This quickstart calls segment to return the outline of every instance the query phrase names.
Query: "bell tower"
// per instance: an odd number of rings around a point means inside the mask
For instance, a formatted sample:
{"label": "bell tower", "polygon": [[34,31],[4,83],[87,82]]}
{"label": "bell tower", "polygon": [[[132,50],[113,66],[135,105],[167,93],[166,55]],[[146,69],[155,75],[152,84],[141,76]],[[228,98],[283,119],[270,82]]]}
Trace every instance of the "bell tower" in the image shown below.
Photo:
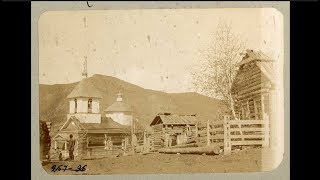
{"label": "bell tower", "polygon": [[91,82],[89,78],[87,78],[87,58],[86,56],[83,65],[82,79],[75,87],[72,92],[68,95],[67,99],[69,100],[69,112],[67,116],[68,120],[71,116],[75,116],[81,123],[100,123],[101,121],[100,106],[100,101],[102,97],[98,91]]}

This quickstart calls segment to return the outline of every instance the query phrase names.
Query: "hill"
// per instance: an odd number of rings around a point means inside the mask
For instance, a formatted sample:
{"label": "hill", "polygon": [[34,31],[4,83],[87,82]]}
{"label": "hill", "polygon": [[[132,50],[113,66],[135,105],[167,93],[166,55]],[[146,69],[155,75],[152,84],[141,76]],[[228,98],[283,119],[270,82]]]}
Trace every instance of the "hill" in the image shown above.
{"label": "hill", "polygon": [[[189,93],[167,93],[146,89],[113,77],[101,75],[94,75],[88,79],[102,95],[102,99],[100,103],[100,110],[103,116],[105,115],[104,110],[116,100],[116,95],[120,90],[123,94],[125,102],[133,106],[134,112],[134,118],[137,118],[140,124],[145,127],[149,125],[157,113],[162,112],[168,112],[180,114],[197,114],[200,120],[205,121],[208,117],[215,118],[223,107],[220,101],[200,94],[191,92]],[[40,93],[39,97],[40,107],[40,120],[52,122],[55,127],[66,121],[66,116],[69,109],[69,105],[66,98],[77,84],[78,83],[64,84],[46,85],[40,84]]]}

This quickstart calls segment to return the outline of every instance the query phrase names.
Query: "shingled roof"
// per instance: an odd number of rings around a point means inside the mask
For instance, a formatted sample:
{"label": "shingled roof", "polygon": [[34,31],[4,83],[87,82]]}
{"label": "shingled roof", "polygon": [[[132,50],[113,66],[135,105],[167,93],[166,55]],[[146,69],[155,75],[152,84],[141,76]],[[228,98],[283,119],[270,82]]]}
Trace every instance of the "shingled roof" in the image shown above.
{"label": "shingled roof", "polygon": [[150,125],[163,124],[176,124],[176,125],[180,124],[184,125],[183,124],[195,125],[197,121],[196,116],[194,115],[180,115],[168,113],[163,113],[165,114],[158,114],[154,119]]}
{"label": "shingled roof", "polygon": [[119,92],[118,94],[117,101],[112,104],[103,111],[108,112],[131,112],[133,111],[132,107],[124,102],[123,103],[122,94]]}
{"label": "shingled roof", "polygon": [[273,62],[275,61],[269,57],[262,52],[260,51],[246,50],[245,56],[244,56],[242,60],[238,65],[241,66],[250,62],[255,61],[256,64],[264,75],[272,82],[274,83],[276,81],[274,65]]}
{"label": "shingled roof", "polygon": [[275,60],[273,60],[262,52],[260,51],[246,50],[246,53],[243,55],[245,55],[242,60],[238,65],[240,66],[244,64],[246,64],[252,61],[264,61],[271,62]]}
{"label": "shingled roof", "polygon": [[81,80],[67,97],[68,99],[72,98],[83,97],[98,98],[102,98],[102,96],[101,95],[90,81],[91,80],[87,78],[82,80]]}
{"label": "shingled roof", "polygon": [[112,118],[108,117],[101,117],[101,123],[82,123],[83,127],[88,130],[112,130],[120,129],[125,130],[123,131],[129,130],[130,133],[130,126],[122,125],[114,121]]}
{"label": "shingled roof", "polygon": [[115,102],[103,111],[108,112],[132,112],[132,110],[131,106],[123,102],[117,102],[119,101]]}
{"label": "shingled roof", "polygon": [[112,133],[117,133],[130,134],[131,132],[131,128],[130,126],[122,125],[114,121],[113,120],[112,118],[108,117],[101,117],[101,123],[81,123],[75,116],[71,116],[61,128],[57,134],[56,135],[56,136],[59,135],[59,132],[68,127],[71,122],[75,122],[74,123],[78,128],[78,130],[86,131],[89,133],[103,133],[107,134]]}

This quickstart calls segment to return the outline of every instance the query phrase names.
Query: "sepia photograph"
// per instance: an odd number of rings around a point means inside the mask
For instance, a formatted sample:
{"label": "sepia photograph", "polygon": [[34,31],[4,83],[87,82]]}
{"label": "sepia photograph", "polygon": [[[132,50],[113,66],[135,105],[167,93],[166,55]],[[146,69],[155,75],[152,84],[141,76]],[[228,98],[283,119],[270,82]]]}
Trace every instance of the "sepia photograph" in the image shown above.
{"label": "sepia photograph", "polygon": [[284,21],[282,13],[274,8],[192,8],[142,9],[108,10],[64,10],[46,11],[39,16],[37,30],[38,43],[39,113],[39,159],[44,170],[51,175],[96,175],[119,174],[168,174],[261,172],[275,170],[283,160],[284,148]]}

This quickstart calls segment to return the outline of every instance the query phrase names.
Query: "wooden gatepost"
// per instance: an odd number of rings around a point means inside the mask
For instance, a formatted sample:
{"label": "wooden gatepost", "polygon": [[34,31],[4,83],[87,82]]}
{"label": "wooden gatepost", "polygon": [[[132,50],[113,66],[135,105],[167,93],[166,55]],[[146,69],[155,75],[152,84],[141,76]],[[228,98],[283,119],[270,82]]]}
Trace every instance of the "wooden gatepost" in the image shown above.
{"label": "wooden gatepost", "polygon": [[[269,119],[268,115],[264,115],[262,120],[232,120],[231,121],[230,116],[224,116],[224,121],[223,125],[224,133],[224,154],[227,155],[231,153],[231,150],[232,146],[241,146],[260,145],[263,147],[269,147],[270,145],[270,128]],[[248,132],[258,132],[255,134],[248,134]],[[255,126],[257,125],[261,126],[259,127]],[[246,127],[241,127],[241,126],[245,126]],[[242,133],[242,132],[246,132],[247,133]]]}
{"label": "wooden gatepost", "polygon": [[264,144],[263,142],[262,147],[269,147],[270,145],[270,125],[269,116],[266,114],[263,115],[263,120],[265,121],[264,126],[264,133],[265,135],[264,140]]}
{"label": "wooden gatepost", "polygon": [[229,120],[230,122],[230,116],[224,116],[224,126],[223,124],[224,130],[224,155],[227,155],[231,153],[231,145],[230,130],[230,125]]}
{"label": "wooden gatepost", "polygon": [[210,128],[209,119],[207,122],[206,134],[207,140],[206,138],[207,146],[210,146],[211,142],[210,137],[211,136],[210,133]]}
{"label": "wooden gatepost", "polygon": [[146,131],[144,131],[143,142],[143,153],[148,153],[150,150],[150,138],[147,138],[146,133]]}

